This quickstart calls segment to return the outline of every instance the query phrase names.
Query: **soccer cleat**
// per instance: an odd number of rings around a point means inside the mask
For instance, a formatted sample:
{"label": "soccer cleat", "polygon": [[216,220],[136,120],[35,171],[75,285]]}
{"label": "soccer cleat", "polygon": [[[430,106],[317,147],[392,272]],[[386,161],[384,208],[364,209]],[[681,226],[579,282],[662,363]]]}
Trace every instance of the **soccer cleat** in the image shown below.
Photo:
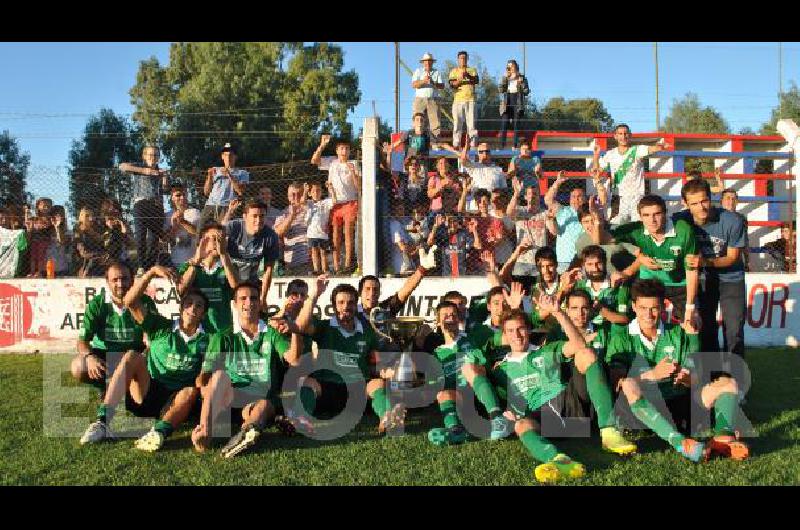
{"label": "soccer cleat", "polygon": [[739,461],[749,458],[749,447],[744,443],[732,436],[714,436],[708,443],[711,454]]}
{"label": "soccer cleat", "polygon": [[628,455],[637,451],[637,445],[625,438],[621,432],[615,427],[607,427],[600,430],[601,431],[602,446],[604,450],[620,455]]}
{"label": "soccer cleat", "polygon": [[428,433],[428,439],[432,444],[437,446],[454,445],[458,445],[464,443],[467,438],[467,433],[463,425],[458,424],[448,428],[444,427],[431,429]]}
{"label": "soccer cleat", "polygon": [[165,439],[164,435],[160,432],[153,429],[135,441],[135,448],[147,452],[154,452],[159,450],[163,446]]}
{"label": "soccer cleat", "polygon": [[381,420],[378,427],[378,431],[382,434],[388,431],[392,431],[404,426],[406,411],[405,404],[399,403],[392,407],[392,409],[387,412]]}
{"label": "soccer cleat", "polygon": [[542,483],[553,483],[564,479],[573,478],[581,478],[585,473],[585,468],[581,463],[574,461],[564,454],[559,454],[549,462],[537,466],[534,472],[536,479]]}
{"label": "soccer cleat", "polygon": [[313,422],[306,416],[290,416],[276,416],[274,420],[275,427],[283,434],[287,436],[292,436],[299,432],[306,435],[310,435],[314,433],[314,429]]}
{"label": "soccer cleat", "polygon": [[80,439],[79,443],[82,445],[96,443],[108,439],[114,439],[115,437],[105,422],[98,420],[88,426],[88,428]]}
{"label": "soccer cleat", "polygon": [[511,431],[511,423],[501,414],[497,414],[491,421],[491,425],[490,440],[497,441],[495,440],[500,440],[510,435]]}
{"label": "soccer cleat", "polygon": [[690,438],[686,438],[682,441],[681,446],[678,450],[679,453],[691,461],[696,463],[702,461],[707,460],[709,455],[709,448],[703,443]]}
{"label": "soccer cleat", "polygon": [[221,451],[224,458],[231,458],[237,455],[256,444],[257,440],[261,433],[256,428],[254,425],[247,425],[231,438]]}
{"label": "soccer cleat", "polygon": [[447,445],[447,429],[443,427],[435,428],[429,430],[427,435],[429,442],[436,446],[442,446]]}

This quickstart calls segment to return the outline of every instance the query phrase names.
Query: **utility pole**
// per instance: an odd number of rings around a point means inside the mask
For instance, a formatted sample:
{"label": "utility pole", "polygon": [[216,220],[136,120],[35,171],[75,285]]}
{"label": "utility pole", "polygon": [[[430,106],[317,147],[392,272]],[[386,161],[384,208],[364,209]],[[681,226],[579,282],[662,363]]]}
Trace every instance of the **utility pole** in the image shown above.
{"label": "utility pole", "polygon": [[399,46],[399,42],[395,42],[395,112],[395,132],[399,132],[400,112],[399,92],[400,82],[399,78],[400,76],[400,65]]}
{"label": "utility pole", "polygon": [[522,45],[523,59],[523,63],[522,74],[525,75],[527,71],[526,49],[526,42],[523,42]]}
{"label": "utility pole", "polygon": [[658,49],[657,42],[654,42],[653,45],[654,54],[655,70],[655,99],[656,131],[660,130],[660,120],[659,87],[659,76],[658,53]]}
{"label": "utility pole", "polygon": [[779,42],[779,48],[778,46],[779,54],[779,110],[780,116],[779,114],[779,119],[783,117],[783,103],[782,72],[783,68],[782,53],[782,42]]}

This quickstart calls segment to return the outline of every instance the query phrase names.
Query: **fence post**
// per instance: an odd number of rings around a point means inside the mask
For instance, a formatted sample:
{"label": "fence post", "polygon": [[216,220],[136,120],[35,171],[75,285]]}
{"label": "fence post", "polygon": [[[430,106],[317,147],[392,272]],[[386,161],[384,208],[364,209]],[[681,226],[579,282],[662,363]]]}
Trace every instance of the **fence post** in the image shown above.
{"label": "fence post", "polygon": [[[788,148],[793,152],[794,158],[794,163],[791,170],[795,178],[795,186],[794,203],[795,207],[793,212],[794,220],[797,216],[797,205],[800,200],[798,193],[800,190],[800,128],[793,120],[787,119],[782,119],[777,122],[776,128],[779,133],[786,139]],[[800,244],[800,231],[795,230],[795,250]]]}
{"label": "fence post", "polygon": [[377,275],[377,235],[378,231],[377,206],[377,171],[378,161],[377,156],[378,148],[378,117],[369,117],[364,120],[362,143],[362,193],[359,211],[362,237],[361,242],[361,261],[362,275]]}

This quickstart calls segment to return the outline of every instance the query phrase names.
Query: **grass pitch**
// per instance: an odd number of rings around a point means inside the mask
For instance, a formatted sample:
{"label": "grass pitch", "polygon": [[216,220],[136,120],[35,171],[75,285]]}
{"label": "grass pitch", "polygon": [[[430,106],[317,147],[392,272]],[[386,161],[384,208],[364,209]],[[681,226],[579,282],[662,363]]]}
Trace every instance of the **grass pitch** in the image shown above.
{"label": "grass pitch", "polygon": [[[200,455],[192,451],[188,424],[177,431],[158,454],[143,454],[133,448],[133,437],[81,448],[77,439],[94,417],[98,396],[97,390],[74,386],[69,379],[67,355],[0,355],[0,485],[445,485],[536,485],[533,472],[535,465],[515,436],[500,442],[472,441],[461,446],[438,448],[427,442],[427,429],[441,424],[435,409],[410,411],[405,437],[383,438],[376,434],[377,419],[369,412],[351,434],[331,442],[320,442],[301,437],[287,438],[270,429],[255,450],[230,461],[221,459],[218,450]],[[625,459],[601,451],[598,438],[555,441],[561,450],[587,465],[587,476],[570,484],[597,485],[761,485],[800,484],[800,360],[798,349],[749,349],[746,357],[754,379],[744,410],[759,436],[748,440],[753,456],[749,461],[737,462],[716,459],[696,466],[682,458],[649,432],[635,434],[640,454]],[[122,425],[142,431],[152,424],[148,420],[133,421],[119,413]]]}

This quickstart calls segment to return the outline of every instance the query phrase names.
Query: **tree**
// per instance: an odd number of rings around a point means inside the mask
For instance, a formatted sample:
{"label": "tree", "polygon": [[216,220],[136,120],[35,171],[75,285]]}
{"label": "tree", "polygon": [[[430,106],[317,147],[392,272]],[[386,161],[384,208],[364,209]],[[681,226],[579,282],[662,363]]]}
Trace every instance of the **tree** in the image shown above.
{"label": "tree", "polygon": [[562,97],[550,98],[540,111],[534,111],[533,118],[534,127],[538,130],[551,130],[575,132],[605,132],[611,130],[614,123],[613,119],[601,101],[594,98],[586,98],[566,100]]}
{"label": "tree", "polygon": [[773,135],[777,134],[776,124],[781,119],[793,119],[795,123],[800,124],[800,90],[795,82],[791,82],[789,90],[780,95],[779,104],[772,110],[770,120],[762,125],[761,133]]}
{"label": "tree", "polygon": [[682,100],[674,100],[669,114],[665,120],[663,128],[665,132],[678,133],[729,134],[730,130],[729,125],[718,111],[709,106],[703,107],[697,95],[693,93],[687,93]]}
{"label": "tree", "polygon": [[21,151],[16,138],[12,137],[8,131],[4,130],[0,135],[0,207],[16,206],[22,203],[28,203],[33,198],[25,192],[28,167],[30,162],[30,155]]}
{"label": "tree", "polygon": [[101,109],[98,114],[89,117],[81,139],[73,141],[69,154],[69,182],[70,194],[69,209],[72,215],[76,217],[81,207],[88,206],[97,209],[101,200],[108,197],[117,199],[125,211],[130,210],[131,194],[131,177],[114,169],[122,162],[136,162],[141,158],[142,138],[125,117],[116,115],[111,109]]}
{"label": "tree", "polygon": [[203,168],[219,163],[219,150],[226,141],[234,143],[239,153],[239,165],[259,164],[309,158],[317,142],[316,135],[325,132],[350,139],[353,134],[346,115],[359,103],[358,77],[354,71],[343,72],[343,52],[339,46],[320,43],[305,46],[301,43],[262,43],[172,43],[169,64],[162,67],[155,58],[141,62],[136,83],[129,92],[135,109],[133,119],[148,140],[157,140],[173,168]]}

